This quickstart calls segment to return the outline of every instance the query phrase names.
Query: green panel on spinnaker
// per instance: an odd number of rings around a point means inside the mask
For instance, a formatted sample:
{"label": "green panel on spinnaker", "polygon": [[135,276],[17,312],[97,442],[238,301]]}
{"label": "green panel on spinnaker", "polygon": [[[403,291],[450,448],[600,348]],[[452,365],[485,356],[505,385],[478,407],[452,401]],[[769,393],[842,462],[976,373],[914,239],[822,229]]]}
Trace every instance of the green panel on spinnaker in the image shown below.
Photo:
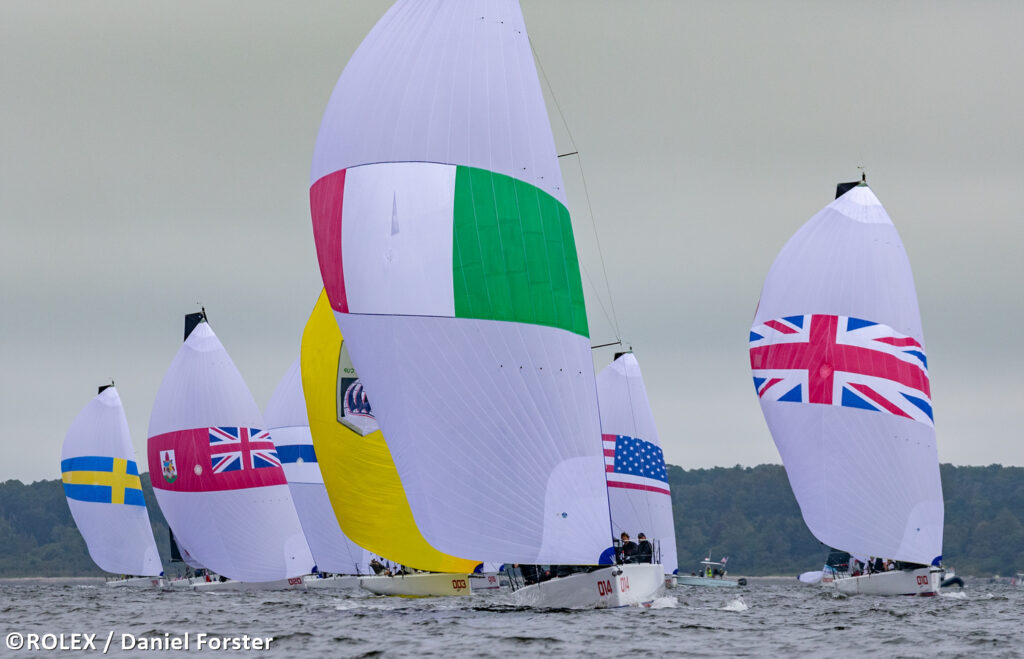
{"label": "green panel on spinnaker", "polygon": [[458,166],[454,202],[454,233],[453,256],[455,316],[459,317],[520,322],[556,327],[589,337],[580,272],[568,209],[557,199],[536,187],[512,177],[477,168]]}

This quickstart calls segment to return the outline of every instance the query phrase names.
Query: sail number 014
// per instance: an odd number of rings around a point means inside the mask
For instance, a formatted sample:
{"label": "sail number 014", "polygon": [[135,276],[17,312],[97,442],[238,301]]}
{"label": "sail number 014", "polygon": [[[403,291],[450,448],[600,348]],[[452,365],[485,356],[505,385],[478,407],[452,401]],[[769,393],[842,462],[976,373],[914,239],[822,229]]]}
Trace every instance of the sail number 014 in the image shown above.
{"label": "sail number 014", "polygon": [[[603,597],[609,595],[613,592],[611,580],[602,580],[598,582],[598,588],[599,596]],[[619,579],[620,592],[625,592],[629,590],[629,582],[627,576],[621,576]]]}

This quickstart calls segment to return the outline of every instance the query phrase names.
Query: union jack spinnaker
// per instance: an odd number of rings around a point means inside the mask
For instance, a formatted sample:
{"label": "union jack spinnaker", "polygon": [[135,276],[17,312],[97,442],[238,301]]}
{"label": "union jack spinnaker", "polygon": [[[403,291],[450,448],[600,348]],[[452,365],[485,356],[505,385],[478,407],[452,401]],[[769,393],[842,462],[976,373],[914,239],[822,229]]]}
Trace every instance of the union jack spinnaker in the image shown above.
{"label": "union jack spinnaker", "polygon": [[790,483],[809,529],[822,543],[861,556],[879,556],[928,565],[941,555],[944,512],[925,348],[913,277],[902,242],[886,211],[866,183],[839,189],[842,194],[812,218],[786,243],[768,273],[750,334],[750,357],[755,387],[765,417],[786,468]]}

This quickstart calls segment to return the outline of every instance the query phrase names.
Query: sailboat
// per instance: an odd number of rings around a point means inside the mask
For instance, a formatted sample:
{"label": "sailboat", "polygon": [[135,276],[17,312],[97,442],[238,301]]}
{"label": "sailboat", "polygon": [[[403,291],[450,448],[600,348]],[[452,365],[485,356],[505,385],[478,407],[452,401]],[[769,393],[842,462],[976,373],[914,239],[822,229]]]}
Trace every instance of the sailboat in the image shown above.
{"label": "sailboat", "polygon": [[653,564],[661,564],[670,584],[678,569],[672,502],[664,457],[639,363],[632,352],[616,353],[614,361],[596,375],[613,538],[624,532],[635,538],[643,533],[654,546]]}
{"label": "sailboat", "polygon": [[[584,297],[565,191],[522,13],[516,0],[497,0],[486,4],[399,0],[373,28],[346,65],[324,113],[313,156],[310,197],[315,242],[324,285],[354,367],[371,399],[418,530],[428,544],[446,554],[496,563],[595,565],[612,540],[601,433]],[[643,568],[611,566],[573,577],[580,606],[607,606],[653,599],[655,594],[626,574]],[[484,464],[501,465],[495,473],[480,473]]]}
{"label": "sailboat", "polygon": [[406,566],[418,571],[359,578],[360,586],[377,594],[412,596],[461,596],[471,594],[469,577],[480,563],[444,554],[426,542],[415,523],[408,500],[386,442],[374,416],[369,397],[353,366],[344,340],[332,313],[326,293],[322,291],[303,332],[300,357],[302,385],[312,440],[327,493],[340,528],[351,541],[389,562]]}
{"label": "sailboat", "polygon": [[153,535],[122,402],[116,389],[112,384],[99,387],[98,393],[74,419],[64,439],[61,454],[62,484],[72,516],[86,543],[91,559],[102,569],[110,573],[128,576],[107,580],[107,586],[158,587],[164,583],[162,566]]}
{"label": "sailboat", "polygon": [[358,575],[365,575],[369,572],[370,553],[347,538],[341,530],[330,503],[312,441],[302,388],[299,359],[296,358],[276,388],[265,410],[265,418],[279,459],[284,470],[299,519],[317,567],[316,573],[305,578],[307,588],[358,587]]}
{"label": "sailboat", "polygon": [[154,402],[149,425],[148,457],[155,495],[169,525],[181,546],[198,563],[221,577],[192,584],[196,590],[237,590],[304,587],[302,576],[310,572],[313,561],[292,502],[285,475],[257,405],[234,364],[210,326],[204,313],[186,316],[185,339],[163,379]]}
{"label": "sailboat", "polygon": [[942,583],[941,553],[944,516],[927,361],[913,277],[902,242],[888,214],[863,178],[860,182],[838,185],[837,198],[813,217],[786,243],[769,271],[750,333],[750,360],[758,398],[808,529],[824,544],[855,556],[891,558],[900,569],[835,572],[832,585],[838,592],[886,595],[936,595]]}

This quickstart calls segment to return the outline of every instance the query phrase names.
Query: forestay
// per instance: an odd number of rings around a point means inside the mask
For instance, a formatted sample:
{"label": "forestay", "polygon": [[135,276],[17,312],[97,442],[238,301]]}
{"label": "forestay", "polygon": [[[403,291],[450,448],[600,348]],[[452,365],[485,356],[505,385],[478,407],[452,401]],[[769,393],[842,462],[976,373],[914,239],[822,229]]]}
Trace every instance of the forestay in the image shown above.
{"label": "forestay", "polygon": [[616,537],[625,531],[634,539],[642,531],[650,542],[657,542],[661,552],[661,563],[668,574],[674,573],[678,567],[671,496],[664,457],[639,364],[632,353],[624,353],[597,375],[597,382],[612,525]]}
{"label": "forestay", "polygon": [[472,572],[479,562],[440,553],[425,540],[417,527],[387,444],[375,421],[369,398],[353,367],[326,295],[322,292],[303,333],[301,353],[301,378],[312,439],[325,485],[338,523],[343,531],[353,542],[388,560],[419,569],[440,572]]}
{"label": "forestay", "polygon": [[61,467],[63,487],[73,517],[86,543],[91,558],[102,569],[111,573],[144,576],[162,575],[161,563],[150,524],[123,406],[117,391],[112,385],[104,388],[75,418],[65,437],[61,453]]}
{"label": "forestay", "polygon": [[750,358],[760,403],[808,527],[821,542],[853,553],[927,564],[942,554],[943,507],[923,334],[911,270],[903,245],[887,213],[870,189],[865,184],[849,190],[808,221],[783,247],[767,277],[750,334]]}
{"label": "forestay", "polygon": [[[479,3],[409,0],[396,3],[367,36],[344,70],[330,100],[317,139],[311,174],[311,212],[322,276],[354,365],[369,392],[419,529],[430,544],[443,552],[498,562],[595,563],[610,539],[596,394],[580,272],[555,149],[521,11],[515,0],[494,0]],[[493,464],[497,473],[479,469]]]}
{"label": "forestay", "polygon": [[304,534],[319,571],[346,574],[365,574],[369,572],[370,553],[349,540],[340,529],[325,488],[312,439],[303,394],[299,362],[298,357],[277,386],[267,406],[264,416],[285,474]]}
{"label": "forestay", "polygon": [[176,537],[196,562],[226,577],[244,581],[269,581],[307,574],[314,564],[292,502],[285,475],[257,405],[243,379],[208,323],[202,322],[192,331],[172,362],[159,388],[149,423],[149,467],[157,500]]}

